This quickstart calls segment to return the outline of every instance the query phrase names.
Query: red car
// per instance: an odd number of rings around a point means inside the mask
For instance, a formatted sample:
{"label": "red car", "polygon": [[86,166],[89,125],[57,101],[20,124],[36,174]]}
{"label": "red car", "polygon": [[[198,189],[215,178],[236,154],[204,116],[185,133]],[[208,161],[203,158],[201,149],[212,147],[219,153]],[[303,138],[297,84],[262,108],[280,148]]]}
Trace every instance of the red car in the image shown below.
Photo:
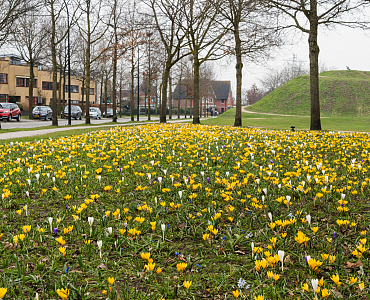
{"label": "red car", "polygon": [[11,121],[11,119],[15,119],[18,121],[20,121],[21,117],[21,112],[17,104],[11,103],[0,103],[0,119],[4,120]]}

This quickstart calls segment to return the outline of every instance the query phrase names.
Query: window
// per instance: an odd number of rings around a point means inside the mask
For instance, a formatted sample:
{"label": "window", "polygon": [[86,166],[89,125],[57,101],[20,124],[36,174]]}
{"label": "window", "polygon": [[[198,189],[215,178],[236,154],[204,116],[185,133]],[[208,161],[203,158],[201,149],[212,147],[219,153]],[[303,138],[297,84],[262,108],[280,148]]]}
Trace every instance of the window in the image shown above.
{"label": "window", "polygon": [[[90,88],[90,95],[94,95],[94,88]],[[84,88],[84,93],[86,96],[86,88]],[[81,95],[82,93],[82,87],[81,89]]]}
{"label": "window", "polygon": [[9,95],[7,94],[0,94],[0,102],[8,102],[9,100]]}
{"label": "window", "polygon": [[[16,80],[16,86],[19,87],[29,87],[29,78],[27,78],[17,77]],[[34,82],[33,88],[37,88],[37,80],[35,77]]]}
{"label": "window", "polygon": [[223,98],[221,101],[221,104],[224,104],[225,102],[225,100]]}
{"label": "window", "polygon": [[213,98],[209,98],[208,101],[208,103],[213,103]]}
{"label": "window", "polygon": [[[76,85],[71,85],[71,93],[78,93],[79,91],[79,87]],[[65,85],[65,91],[67,94],[69,90],[69,86],[67,85]]]}
{"label": "window", "polygon": [[0,72],[0,84],[7,84],[8,82],[8,74],[1,74]]}
{"label": "window", "polygon": [[[42,90],[53,90],[53,82],[47,82],[43,81],[42,84]],[[57,90],[59,90],[59,83],[57,83]]]}
{"label": "window", "polygon": [[[79,100],[71,100],[71,104],[79,104]],[[72,92],[72,91],[71,90],[71,92]]]}
{"label": "window", "polygon": [[[43,103],[43,101],[42,97],[38,97],[34,96],[33,99],[33,105],[35,105],[35,106],[39,105]],[[27,97],[26,95],[26,101],[28,104],[29,99],[28,95]]]}

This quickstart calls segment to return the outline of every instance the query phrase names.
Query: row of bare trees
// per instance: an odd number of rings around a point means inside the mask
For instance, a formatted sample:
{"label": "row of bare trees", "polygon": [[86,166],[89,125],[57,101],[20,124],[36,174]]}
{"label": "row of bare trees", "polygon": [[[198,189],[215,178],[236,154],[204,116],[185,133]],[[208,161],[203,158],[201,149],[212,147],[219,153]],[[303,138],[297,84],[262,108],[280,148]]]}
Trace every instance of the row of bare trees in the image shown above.
{"label": "row of bare trees", "polygon": [[[42,63],[51,65],[53,72],[53,125],[58,126],[57,114],[59,102],[57,93],[58,79],[58,70],[63,76],[59,76],[59,85],[65,84],[66,60],[66,38],[69,33],[71,40],[71,62],[74,74],[79,74],[87,92],[83,93],[86,113],[86,124],[90,123],[89,108],[91,79],[99,80],[101,84],[100,95],[107,104],[108,85],[112,86],[113,122],[117,122],[116,107],[117,89],[127,85],[130,89],[130,116],[134,120],[135,75],[147,79],[149,108],[153,85],[160,88],[161,102],[160,122],[166,122],[168,92],[171,79],[177,76],[179,85],[184,80],[182,64],[186,61],[192,64],[193,106],[193,124],[200,124],[200,110],[198,98],[201,99],[200,76],[201,66],[208,61],[217,60],[226,56],[233,57],[235,62],[237,84],[236,89],[236,112],[234,126],[242,126],[241,101],[243,63],[262,62],[274,54],[275,49],[284,44],[284,36],[289,33],[290,28],[298,29],[308,36],[310,66],[311,130],[321,130],[318,84],[318,65],[319,49],[317,38],[320,26],[342,25],[366,28],[367,24],[359,13],[370,3],[366,0],[216,0],[34,0],[29,1],[11,0],[0,0],[0,46],[6,44],[15,47],[30,67],[29,101],[33,103],[33,66]],[[59,99],[65,97],[59,88]],[[140,72],[138,67],[139,59],[142,67]],[[171,77],[171,71],[177,75]]]}

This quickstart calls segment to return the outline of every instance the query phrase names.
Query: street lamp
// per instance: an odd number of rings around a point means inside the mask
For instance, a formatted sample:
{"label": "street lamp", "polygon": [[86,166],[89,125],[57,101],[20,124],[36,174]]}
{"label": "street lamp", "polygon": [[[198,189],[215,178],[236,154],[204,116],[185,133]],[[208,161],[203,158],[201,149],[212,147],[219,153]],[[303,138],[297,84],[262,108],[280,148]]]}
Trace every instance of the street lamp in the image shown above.
{"label": "street lamp", "polygon": [[[70,70],[70,32],[69,15],[68,6],[65,0],[63,0],[66,7],[67,15],[67,21],[68,27],[67,38],[68,44],[67,48],[68,56],[68,125],[71,125],[71,93]],[[62,88],[61,86],[60,88]]]}

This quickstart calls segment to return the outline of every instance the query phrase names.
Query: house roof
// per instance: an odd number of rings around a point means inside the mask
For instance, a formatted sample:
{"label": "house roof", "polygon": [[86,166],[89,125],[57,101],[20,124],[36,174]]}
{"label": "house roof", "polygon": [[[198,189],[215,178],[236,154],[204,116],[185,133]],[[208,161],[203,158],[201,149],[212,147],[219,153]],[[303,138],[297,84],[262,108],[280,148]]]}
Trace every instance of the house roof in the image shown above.
{"label": "house roof", "polygon": [[[214,95],[215,95],[215,99],[220,100],[224,100],[228,99],[230,88],[230,81],[212,81],[210,82]],[[187,94],[187,88],[185,85],[181,85],[180,95],[180,99],[190,98]],[[179,87],[178,84],[173,92],[173,99],[178,99],[179,91]]]}
{"label": "house roof", "polygon": [[[180,95],[180,99],[190,98],[190,96],[187,96],[187,87],[185,85],[181,85]],[[178,99],[179,91],[179,85],[177,85],[172,95],[173,95],[173,99]]]}

